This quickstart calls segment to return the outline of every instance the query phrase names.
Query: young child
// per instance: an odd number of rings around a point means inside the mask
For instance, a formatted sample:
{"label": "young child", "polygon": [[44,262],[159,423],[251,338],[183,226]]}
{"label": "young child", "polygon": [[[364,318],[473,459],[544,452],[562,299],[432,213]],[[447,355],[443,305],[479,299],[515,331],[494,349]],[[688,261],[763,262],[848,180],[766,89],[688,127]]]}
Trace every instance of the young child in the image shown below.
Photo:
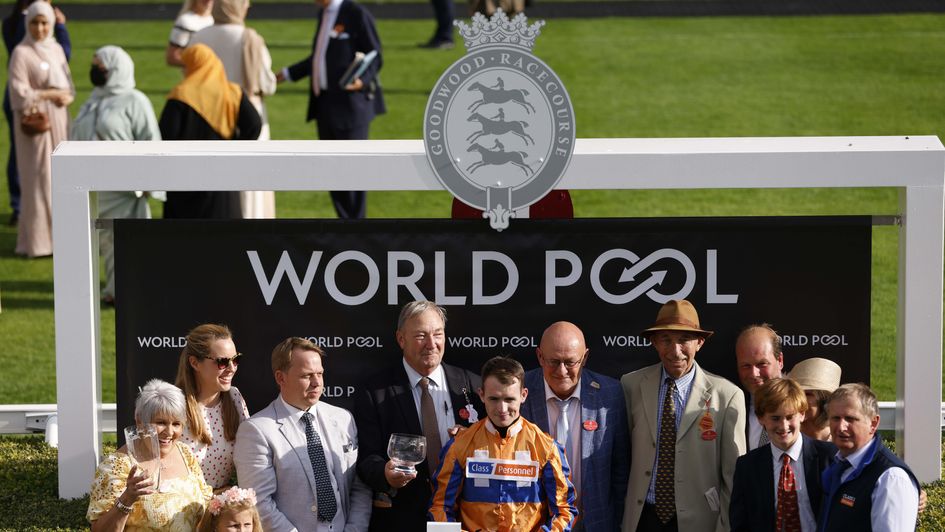
{"label": "young child", "polygon": [[234,486],[211,498],[203,517],[198,525],[197,532],[263,532],[259,515],[256,509],[256,496],[253,489],[242,489],[237,486]]}

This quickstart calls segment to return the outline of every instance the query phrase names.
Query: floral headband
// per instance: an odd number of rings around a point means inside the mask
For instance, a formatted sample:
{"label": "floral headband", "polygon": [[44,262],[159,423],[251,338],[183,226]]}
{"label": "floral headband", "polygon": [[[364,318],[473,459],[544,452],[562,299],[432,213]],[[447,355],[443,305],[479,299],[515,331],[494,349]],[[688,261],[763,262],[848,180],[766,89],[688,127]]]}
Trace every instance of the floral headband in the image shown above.
{"label": "floral headband", "polygon": [[256,496],[255,492],[252,488],[242,489],[237,486],[234,486],[211,498],[208,508],[212,515],[217,516],[225,506],[242,502],[248,500],[254,507],[256,503]]}

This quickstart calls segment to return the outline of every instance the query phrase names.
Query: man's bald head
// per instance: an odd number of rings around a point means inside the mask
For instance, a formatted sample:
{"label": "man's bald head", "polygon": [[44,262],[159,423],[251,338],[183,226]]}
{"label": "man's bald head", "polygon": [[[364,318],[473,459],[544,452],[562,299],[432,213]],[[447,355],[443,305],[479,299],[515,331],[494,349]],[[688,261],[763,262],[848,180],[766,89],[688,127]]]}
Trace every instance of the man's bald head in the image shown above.
{"label": "man's bald head", "polygon": [[543,333],[537,352],[538,359],[541,366],[545,380],[554,393],[561,399],[569,397],[574,391],[580,381],[580,373],[586,361],[587,350],[583,333],[575,324],[564,321],[559,321],[549,326]]}

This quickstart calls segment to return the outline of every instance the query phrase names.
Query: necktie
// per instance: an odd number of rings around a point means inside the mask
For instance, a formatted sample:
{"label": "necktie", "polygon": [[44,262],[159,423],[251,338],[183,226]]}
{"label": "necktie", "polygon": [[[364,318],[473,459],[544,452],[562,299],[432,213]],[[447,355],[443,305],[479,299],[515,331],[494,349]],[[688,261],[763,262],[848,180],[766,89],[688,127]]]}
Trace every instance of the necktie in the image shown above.
{"label": "necktie", "polygon": [[760,434],[758,447],[762,447],[770,442],[768,434],[765,428],[763,427],[762,426],[761,436]]}
{"label": "necktie", "polygon": [[420,405],[423,434],[426,439],[426,451],[428,467],[431,477],[435,474],[438,463],[439,454],[442,446],[434,402],[429,391],[429,379],[423,376],[418,383],[421,389],[421,398]]}
{"label": "necktie", "polygon": [[570,441],[570,420],[569,409],[572,398],[564,400],[556,398],[559,409],[556,425],[556,440],[564,449],[568,459],[569,465],[573,464],[574,457],[572,454],[572,449]]}
{"label": "necktie", "polygon": [[782,464],[777,492],[778,494],[776,530],[779,532],[800,532],[801,528],[798,501],[794,471],[791,465],[791,458],[787,453],[783,453],[781,458]]}
{"label": "necktie", "polygon": [[666,378],[666,389],[662,406],[659,436],[657,467],[655,483],[655,510],[661,522],[665,524],[671,520],[676,514],[674,482],[675,468],[675,444],[676,436],[674,396],[675,392],[675,381],[671,378]]}
{"label": "necktie", "polygon": [[312,424],[313,414],[306,412],[302,417],[305,427],[309,457],[311,462],[316,483],[316,490],[318,514],[318,519],[324,522],[331,522],[337,511],[337,505],[330,479],[323,447],[319,436]]}
{"label": "necktie", "polygon": [[312,88],[315,96],[319,95],[321,90],[320,85],[321,71],[324,67],[325,49],[326,49],[329,36],[328,22],[330,18],[329,13],[323,8],[320,21],[320,27],[318,32],[315,50],[312,59]]}

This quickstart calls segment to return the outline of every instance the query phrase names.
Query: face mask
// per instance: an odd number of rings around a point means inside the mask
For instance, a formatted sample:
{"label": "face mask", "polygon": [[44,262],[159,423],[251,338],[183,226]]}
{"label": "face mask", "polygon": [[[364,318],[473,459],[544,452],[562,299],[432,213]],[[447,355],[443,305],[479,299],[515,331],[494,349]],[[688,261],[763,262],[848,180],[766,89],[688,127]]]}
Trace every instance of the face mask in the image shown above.
{"label": "face mask", "polygon": [[90,80],[93,86],[100,87],[105,85],[107,80],[107,71],[103,70],[93,64],[90,69]]}

